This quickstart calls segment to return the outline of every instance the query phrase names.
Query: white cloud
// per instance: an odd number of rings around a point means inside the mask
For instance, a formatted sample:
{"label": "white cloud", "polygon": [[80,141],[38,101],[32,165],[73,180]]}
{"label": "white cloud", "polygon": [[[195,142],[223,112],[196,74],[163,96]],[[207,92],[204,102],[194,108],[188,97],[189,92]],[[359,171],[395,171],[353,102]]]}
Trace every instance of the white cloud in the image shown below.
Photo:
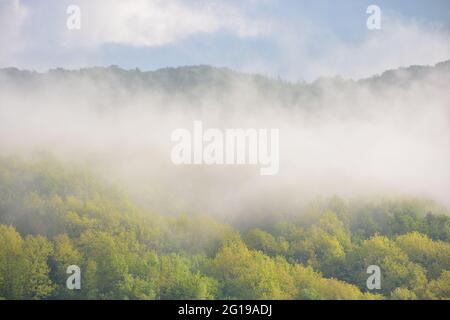
{"label": "white cloud", "polygon": [[100,45],[106,43],[111,43],[136,46],[159,46],[166,45],[196,34],[205,34],[223,31],[242,37],[258,36],[264,32],[266,28],[260,23],[247,19],[238,6],[216,1],[148,0],[136,0],[132,2],[124,0],[102,0],[96,1],[82,0],[77,2],[81,9],[82,17],[82,32],[66,32],[66,44],[71,45],[81,44],[88,45]]}
{"label": "white cloud", "polygon": [[[251,43],[247,46],[235,46],[230,48],[231,55],[214,48],[209,55],[191,48],[180,54],[178,64],[189,64],[191,60],[185,58],[190,55],[202,63],[214,63],[249,72],[258,72],[294,80],[304,79],[309,81],[321,76],[331,76],[338,75],[355,78],[367,77],[385,70],[413,64],[433,64],[450,58],[450,32],[438,26],[395,16],[391,13],[389,18],[383,14],[382,28],[379,32],[365,30],[365,11],[361,15],[361,28],[367,33],[358,40],[342,40],[342,31],[336,32],[319,18],[313,19],[304,12],[295,13],[295,21],[279,16],[273,11],[268,10],[273,0],[98,0],[42,0],[38,2],[15,0],[0,0],[0,66],[11,65],[26,68],[44,70],[50,67],[60,66],[69,68],[105,64],[102,44],[117,44],[136,47],[163,47],[196,35],[216,35],[223,32],[238,38],[259,37],[265,47],[256,47]],[[71,31],[66,28],[66,7],[72,3],[81,7],[81,30]],[[213,38],[213,44],[221,45],[221,37]]]}

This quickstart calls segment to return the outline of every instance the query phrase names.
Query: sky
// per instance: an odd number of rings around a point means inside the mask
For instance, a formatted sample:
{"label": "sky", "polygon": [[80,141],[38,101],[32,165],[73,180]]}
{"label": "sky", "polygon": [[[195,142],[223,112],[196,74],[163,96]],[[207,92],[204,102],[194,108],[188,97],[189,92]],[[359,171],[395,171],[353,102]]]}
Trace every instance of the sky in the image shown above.
{"label": "sky", "polygon": [[[15,67],[40,71],[58,67],[76,69],[84,67],[117,65],[127,69],[153,70],[161,68],[205,64],[296,81],[312,81],[320,77],[339,76],[356,79],[372,76],[388,69],[417,64],[430,65],[450,58],[450,0],[393,0],[389,1],[375,0],[320,0],[316,1],[298,0],[120,0],[0,0],[0,67]],[[381,10],[381,29],[369,30],[365,24],[370,15],[366,12],[368,5],[377,5]],[[80,29],[67,29],[67,20],[72,16],[66,12],[70,4],[80,7]]]}

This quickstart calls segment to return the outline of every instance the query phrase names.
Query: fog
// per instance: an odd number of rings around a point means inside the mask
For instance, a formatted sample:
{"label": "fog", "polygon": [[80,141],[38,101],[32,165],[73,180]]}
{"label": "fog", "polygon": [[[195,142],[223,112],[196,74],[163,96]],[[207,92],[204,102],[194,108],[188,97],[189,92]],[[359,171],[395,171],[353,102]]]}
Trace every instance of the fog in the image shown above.
{"label": "fog", "polygon": [[[365,80],[321,79],[309,84],[296,84],[254,76],[243,75],[227,70],[199,67],[161,70],[153,73],[106,68],[70,72],[58,70],[43,74],[5,70],[0,71],[0,156],[17,155],[31,159],[43,151],[65,161],[89,167],[100,177],[122,187],[141,205],[155,211],[167,214],[194,213],[210,214],[227,218],[249,216],[256,214],[274,214],[294,212],[311,199],[336,195],[346,198],[399,195],[428,197],[450,207],[450,66],[446,62],[435,67],[413,68],[391,72]],[[173,165],[170,156],[172,147],[171,134],[177,128],[192,129],[194,120],[202,120],[204,128],[280,129],[280,172],[273,176],[260,176],[258,165]],[[151,82],[147,75],[154,75]]]}

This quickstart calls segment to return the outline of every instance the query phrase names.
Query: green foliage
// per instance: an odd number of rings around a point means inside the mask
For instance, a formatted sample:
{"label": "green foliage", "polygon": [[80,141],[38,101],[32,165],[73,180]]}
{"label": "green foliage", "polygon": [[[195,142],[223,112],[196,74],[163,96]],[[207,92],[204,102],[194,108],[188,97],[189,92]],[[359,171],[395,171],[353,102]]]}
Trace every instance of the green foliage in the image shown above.
{"label": "green foliage", "polygon": [[450,271],[447,270],[442,272],[441,276],[437,279],[430,282],[426,293],[426,297],[430,299],[446,299],[448,300],[450,296]]}
{"label": "green foliage", "polygon": [[[450,219],[447,211],[434,203],[423,200],[388,200],[377,202],[350,202],[337,198],[314,203],[297,215],[288,217],[279,216],[267,223],[256,221],[248,229],[239,231],[208,216],[164,216],[148,212],[136,206],[121,192],[96,179],[90,174],[77,168],[65,167],[51,159],[34,163],[0,158],[0,297],[6,299],[386,299],[450,299]],[[381,290],[369,291],[366,286],[368,265],[379,265],[382,273]],[[66,289],[67,269],[70,265],[78,265],[82,271],[81,291]]]}
{"label": "green foliage", "polygon": [[160,278],[159,287],[160,293],[159,298],[172,300],[177,299],[214,299],[217,289],[217,281],[214,279],[206,276],[197,271],[195,271],[189,258],[174,254],[161,257],[160,262]]}
{"label": "green foliage", "polygon": [[407,254],[410,260],[418,264],[427,269],[427,274],[428,278],[434,279],[440,276],[441,273],[446,270],[450,270],[450,244],[442,241],[432,241],[427,235],[415,232],[396,237],[396,244]]}
{"label": "green foliage", "polygon": [[405,288],[397,288],[391,292],[391,299],[394,300],[415,300],[417,299],[417,295],[412,291]]}
{"label": "green foliage", "polygon": [[421,292],[424,288],[427,282],[424,268],[410,261],[406,253],[401,250],[392,240],[384,236],[375,236],[367,240],[364,240],[350,255],[348,261],[348,265],[353,272],[353,282],[358,284],[360,288],[364,288],[367,278],[366,267],[372,265],[376,265],[380,267],[382,271],[382,286],[381,293],[388,294],[396,288],[401,287],[406,288],[415,292]]}
{"label": "green foliage", "polygon": [[49,278],[49,273],[48,258],[52,251],[52,247],[46,238],[39,236],[27,236],[25,240],[10,226],[0,225],[0,296],[9,299],[39,299],[48,297],[52,292],[54,288],[52,282]]}
{"label": "green foliage", "polygon": [[0,225],[0,296],[1,296],[7,299],[17,299],[24,296],[23,285],[25,280],[24,275],[26,271],[25,260],[23,252],[23,240],[13,227],[10,226]]}
{"label": "green foliage", "polygon": [[24,296],[28,299],[39,299],[47,297],[53,292],[54,288],[53,284],[49,277],[50,268],[48,264],[48,260],[53,250],[52,244],[45,238],[41,236],[27,236],[24,242],[23,249],[23,254],[25,258],[24,289]]}

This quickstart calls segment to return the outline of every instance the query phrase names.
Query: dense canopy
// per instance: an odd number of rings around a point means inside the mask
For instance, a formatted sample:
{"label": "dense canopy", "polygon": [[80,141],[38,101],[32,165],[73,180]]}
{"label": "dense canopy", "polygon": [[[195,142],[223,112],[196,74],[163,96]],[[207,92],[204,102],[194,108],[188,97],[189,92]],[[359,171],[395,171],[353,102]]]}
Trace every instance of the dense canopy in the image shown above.
{"label": "dense canopy", "polygon": [[[29,162],[4,157],[0,161],[0,299],[446,299],[450,298],[450,218],[446,210],[429,201],[417,199],[347,201],[336,197],[325,201],[317,201],[295,215],[281,215],[269,221],[256,221],[253,227],[232,226],[207,216],[183,215],[174,216],[160,215],[138,207],[123,193],[96,178],[87,171],[50,160]],[[80,291],[66,288],[67,269],[72,264],[81,268],[82,280]],[[367,290],[368,265],[378,265],[382,271],[381,290]]]}

